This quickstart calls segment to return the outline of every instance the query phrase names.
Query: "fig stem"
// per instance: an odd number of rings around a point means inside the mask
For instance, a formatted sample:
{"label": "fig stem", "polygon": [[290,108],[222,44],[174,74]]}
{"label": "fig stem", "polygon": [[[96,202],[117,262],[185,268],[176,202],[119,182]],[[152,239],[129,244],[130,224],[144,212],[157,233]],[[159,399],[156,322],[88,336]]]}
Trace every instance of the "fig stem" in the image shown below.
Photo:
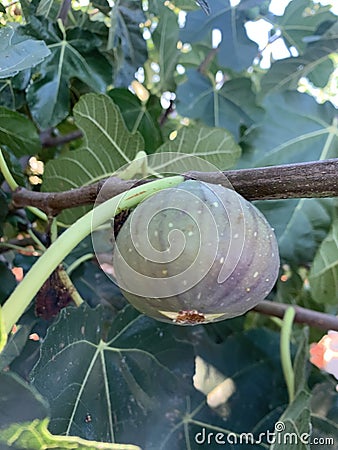
{"label": "fig stem", "polygon": [[175,186],[184,181],[183,176],[174,176],[153,181],[144,185],[138,186],[128,191],[111,198],[90,211],[79,219],[69,228],[57,238],[31,268],[25,277],[8,298],[2,308],[2,318],[5,332],[9,333],[14,325],[24,312],[43,284],[62,261],[91,231],[103,224],[122,210],[132,208],[149,196],[163,189]]}
{"label": "fig stem", "polygon": [[292,364],[290,348],[291,339],[293,322],[296,314],[295,310],[292,306],[287,308],[284,315],[283,322],[281,330],[280,347],[281,362],[285,380],[287,387],[289,398],[289,404],[294,400],[295,390],[295,385],[294,372]]}
{"label": "fig stem", "polygon": [[0,171],[2,174],[5,180],[12,191],[16,190],[19,186],[13,177],[9,169],[3,154],[2,150],[0,148]]}

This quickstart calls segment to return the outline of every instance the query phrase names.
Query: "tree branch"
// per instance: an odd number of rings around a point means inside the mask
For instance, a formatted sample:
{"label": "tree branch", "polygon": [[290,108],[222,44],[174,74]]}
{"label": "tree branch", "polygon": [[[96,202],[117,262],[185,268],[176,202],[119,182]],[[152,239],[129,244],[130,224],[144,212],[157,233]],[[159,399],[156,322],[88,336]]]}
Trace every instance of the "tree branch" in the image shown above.
{"label": "tree branch", "polygon": [[291,306],[295,309],[296,314],[295,317],[294,322],[302,324],[306,324],[326,331],[329,330],[333,330],[338,331],[338,317],[328,314],[304,308],[303,307],[269,301],[262,301],[252,310],[256,312],[265,315],[283,318],[286,310]]}
{"label": "tree branch", "polygon": [[[29,205],[31,206],[36,205],[48,215],[55,216],[63,210],[69,208],[80,206],[89,205],[95,203],[97,196],[103,185],[108,180],[101,180],[100,182],[63,192],[52,192],[48,193],[32,191],[21,187],[13,192],[12,202],[14,207],[17,208],[23,207]],[[127,191],[139,183],[139,180],[122,180],[116,177],[111,177],[108,182],[111,185],[105,187],[105,197],[101,196],[103,201],[113,197],[123,192]]]}
{"label": "tree branch", "polygon": [[62,23],[65,25],[69,10],[71,6],[71,0],[63,0],[63,1],[60,7],[57,18],[61,19]]}
{"label": "tree branch", "polygon": [[[248,200],[260,200],[273,199],[327,197],[338,196],[338,158],[328,160],[259,168],[235,170],[223,172],[198,172],[190,171],[185,174],[185,179],[195,179],[211,183],[227,186],[230,182],[236,191]],[[50,215],[55,215],[64,209],[86,205],[93,204],[106,179],[93,184],[68,191],[54,193],[34,192],[21,187],[13,193],[13,205],[17,208],[29,206],[36,206]],[[122,180],[116,177],[109,178],[110,189],[105,191],[112,197],[128,190],[133,186],[151,180]]]}
{"label": "tree branch", "polygon": [[[231,183],[235,190],[248,200],[257,200],[299,198],[327,197],[338,196],[338,159],[327,160],[303,163],[297,163],[277,166],[226,171],[224,174]],[[186,175],[192,178],[216,184],[224,184],[222,174],[215,172],[206,173],[196,172],[190,172]]]}
{"label": "tree branch", "polygon": [[61,145],[68,143],[72,141],[83,137],[83,134],[81,130],[75,130],[67,134],[54,136],[53,137],[52,132],[49,128],[49,130],[44,130],[44,131],[40,133],[40,140],[43,147],[46,148],[53,147]]}

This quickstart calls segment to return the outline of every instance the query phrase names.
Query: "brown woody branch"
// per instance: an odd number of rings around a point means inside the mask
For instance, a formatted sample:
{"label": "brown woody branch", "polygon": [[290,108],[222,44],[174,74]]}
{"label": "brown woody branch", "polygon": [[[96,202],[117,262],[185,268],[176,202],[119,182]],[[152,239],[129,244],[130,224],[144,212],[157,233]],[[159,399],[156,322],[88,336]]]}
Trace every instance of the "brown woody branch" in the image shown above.
{"label": "brown woody branch", "polygon": [[[250,169],[233,170],[224,172],[197,172],[191,171],[185,174],[186,179],[195,179],[216,184],[229,186],[229,181],[236,191],[249,200],[256,200],[296,198],[329,197],[338,196],[338,158],[329,160]],[[30,191],[24,188],[17,189],[13,194],[13,205],[18,208],[28,206],[36,206],[50,215],[55,215],[64,209],[80,206],[93,204],[99,192],[106,180],[102,180],[94,184],[67,191],[47,193]],[[140,180],[129,180],[125,181],[112,176],[109,180],[110,187],[107,191],[110,197],[117,195],[132,188]]]}
{"label": "brown woody branch", "polygon": [[60,7],[57,17],[62,20],[63,24],[65,24],[67,19],[68,13],[71,7],[71,0],[63,0],[63,1]]}
{"label": "brown woody branch", "polygon": [[[338,159],[327,160],[303,163],[298,163],[268,167],[236,170],[228,171],[223,173],[228,179],[236,191],[249,200],[262,200],[273,199],[327,197],[338,196]],[[224,176],[216,172],[205,173],[195,172],[188,172],[191,177],[204,181],[217,184],[224,184]]]}
{"label": "brown woody branch", "polygon": [[[249,200],[322,197],[329,197],[338,196],[338,158],[329,160],[279,166],[227,171],[223,173],[209,172],[189,172],[185,174],[185,179],[196,179],[208,182],[229,186],[229,181],[239,193]],[[64,192],[52,193],[42,193],[30,191],[24,188],[20,188],[13,193],[13,202],[15,207],[35,206],[43,210],[48,214],[55,215],[64,209],[94,203],[99,192],[106,180],[102,180],[94,184]],[[325,330],[338,330],[338,317],[303,308],[298,306],[294,306],[296,311],[295,322],[302,323]],[[267,301],[263,301],[253,309],[258,313],[282,318],[289,305]],[[112,176],[109,180],[109,189],[105,189],[108,198],[119,194],[130,189],[141,180],[131,180],[125,181]]]}
{"label": "brown woody branch", "polygon": [[294,322],[297,323],[304,324],[324,330],[333,330],[338,331],[338,317],[333,315],[327,314],[297,306],[269,301],[262,301],[252,310],[256,312],[265,315],[283,318],[285,313],[287,309],[291,306],[295,309],[295,317]]}
{"label": "brown woody branch", "polygon": [[58,146],[63,145],[72,141],[83,137],[83,134],[81,130],[75,130],[67,134],[63,135],[58,135],[54,136],[52,133],[52,130],[48,129],[40,133],[40,139],[41,143],[44,148],[54,147]]}

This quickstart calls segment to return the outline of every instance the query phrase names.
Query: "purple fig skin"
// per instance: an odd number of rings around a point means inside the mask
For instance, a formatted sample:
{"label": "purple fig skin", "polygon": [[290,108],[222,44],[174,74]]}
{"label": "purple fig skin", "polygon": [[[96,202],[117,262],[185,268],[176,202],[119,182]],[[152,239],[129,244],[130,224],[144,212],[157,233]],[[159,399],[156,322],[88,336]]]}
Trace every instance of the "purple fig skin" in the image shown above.
{"label": "purple fig skin", "polygon": [[[277,240],[271,227],[261,212],[253,205],[233,190],[221,186],[198,181],[186,181],[176,187],[160,191],[139,204],[123,225],[117,236],[113,257],[113,264],[118,284],[127,300],[139,311],[158,320],[183,325],[191,325],[219,321],[241,315],[254,307],[268,295],[277,280],[280,264]],[[154,262],[146,254],[150,242],[156,252],[157,258]],[[162,279],[162,287],[151,290],[151,279]],[[180,278],[181,287],[174,283],[175,277],[184,273],[189,273],[188,279]],[[140,278],[128,275],[127,266],[132,268],[135,272],[145,276]],[[162,296],[174,290],[179,289],[179,294]],[[171,230],[179,230],[179,234],[169,236]],[[170,262],[164,262],[170,254],[175,255]],[[192,272],[183,272],[189,267],[193,267]]]}

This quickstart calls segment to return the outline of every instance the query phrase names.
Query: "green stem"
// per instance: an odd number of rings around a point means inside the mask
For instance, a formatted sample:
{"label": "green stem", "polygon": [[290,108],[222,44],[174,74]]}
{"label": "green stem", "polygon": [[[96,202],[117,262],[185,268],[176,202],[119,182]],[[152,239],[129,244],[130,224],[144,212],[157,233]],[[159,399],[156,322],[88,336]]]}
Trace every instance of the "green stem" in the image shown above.
{"label": "green stem", "polygon": [[5,180],[9,186],[12,191],[16,190],[19,186],[15,180],[10,172],[4,157],[1,148],[0,150],[0,171],[3,175]]}
{"label": "green stem", "polygon": [[46,222],[48,221],[48,218],[46,214],[42,211],[35,207],[29,206],[27,206],[27,209],[37,217],[42,220]]}
{"label": "green stem", "polygon": [[287,386],[289,398],[289,404],[294,400],[295,388],[295,383],[294,374],[291,357],[290,347],[290,343],[292,331],[292,327],[294,319],[296,313],[294,307],[289,307],[286,311],[284,315],[281,333],[280,346],[281,362],[285,380]]}
{"label": "green stem", "polygon": [[6,248],[19,251],[20,252],[22,252],[26,254],[30,254],[30,255],[35,251],[33,250],[28,250],[27,247],[15,245],[10,243],[4,242],[0,242],[0,247]]}
{"label": "green stem", "polygon": [[93,253],[89,253],[82,256],[76,260],[71,264],[67,267],[66,271],[68,275],[71,275],[72,272],[84,262],[90,260],[94,257],[94,255]]}
{"label": "green stem", "polygon": [[184,181],[183,176],[175,176],[158,180],[136,187],[127,192],[122,193],[107,201],[101,204],[80,218],[57,239],[35,263],[19,285],[14,290],[3,306],[2,311],[5,328],[6,332],[10,332],[12,327],[22,315],[40,288],[50,275],[70,252],[91,232],[124,209],[132,208],[149,196],[165,188],[173,187]]}
{"label": "green stem", "polygon": [[52,218],[54,219],[51,219],[50,228],[50,240],[52,244],[57,239],[58,235],[58,228],[56,218]]}
{"label": "green stem", "polygon": [[28,229],[27,233],[28,233],[32,240],[36,243],[40,250],[45,251],[46,249],[46,248],[43,244],[37,237],[31,229]]}
{"label": "green stem", "polygon": [[63,268],[60,268],[58,272],[59,277],[61,281],[67,290],[72,299],[76,306],[80,306],[84,301],[74,285],[67,273]]}

